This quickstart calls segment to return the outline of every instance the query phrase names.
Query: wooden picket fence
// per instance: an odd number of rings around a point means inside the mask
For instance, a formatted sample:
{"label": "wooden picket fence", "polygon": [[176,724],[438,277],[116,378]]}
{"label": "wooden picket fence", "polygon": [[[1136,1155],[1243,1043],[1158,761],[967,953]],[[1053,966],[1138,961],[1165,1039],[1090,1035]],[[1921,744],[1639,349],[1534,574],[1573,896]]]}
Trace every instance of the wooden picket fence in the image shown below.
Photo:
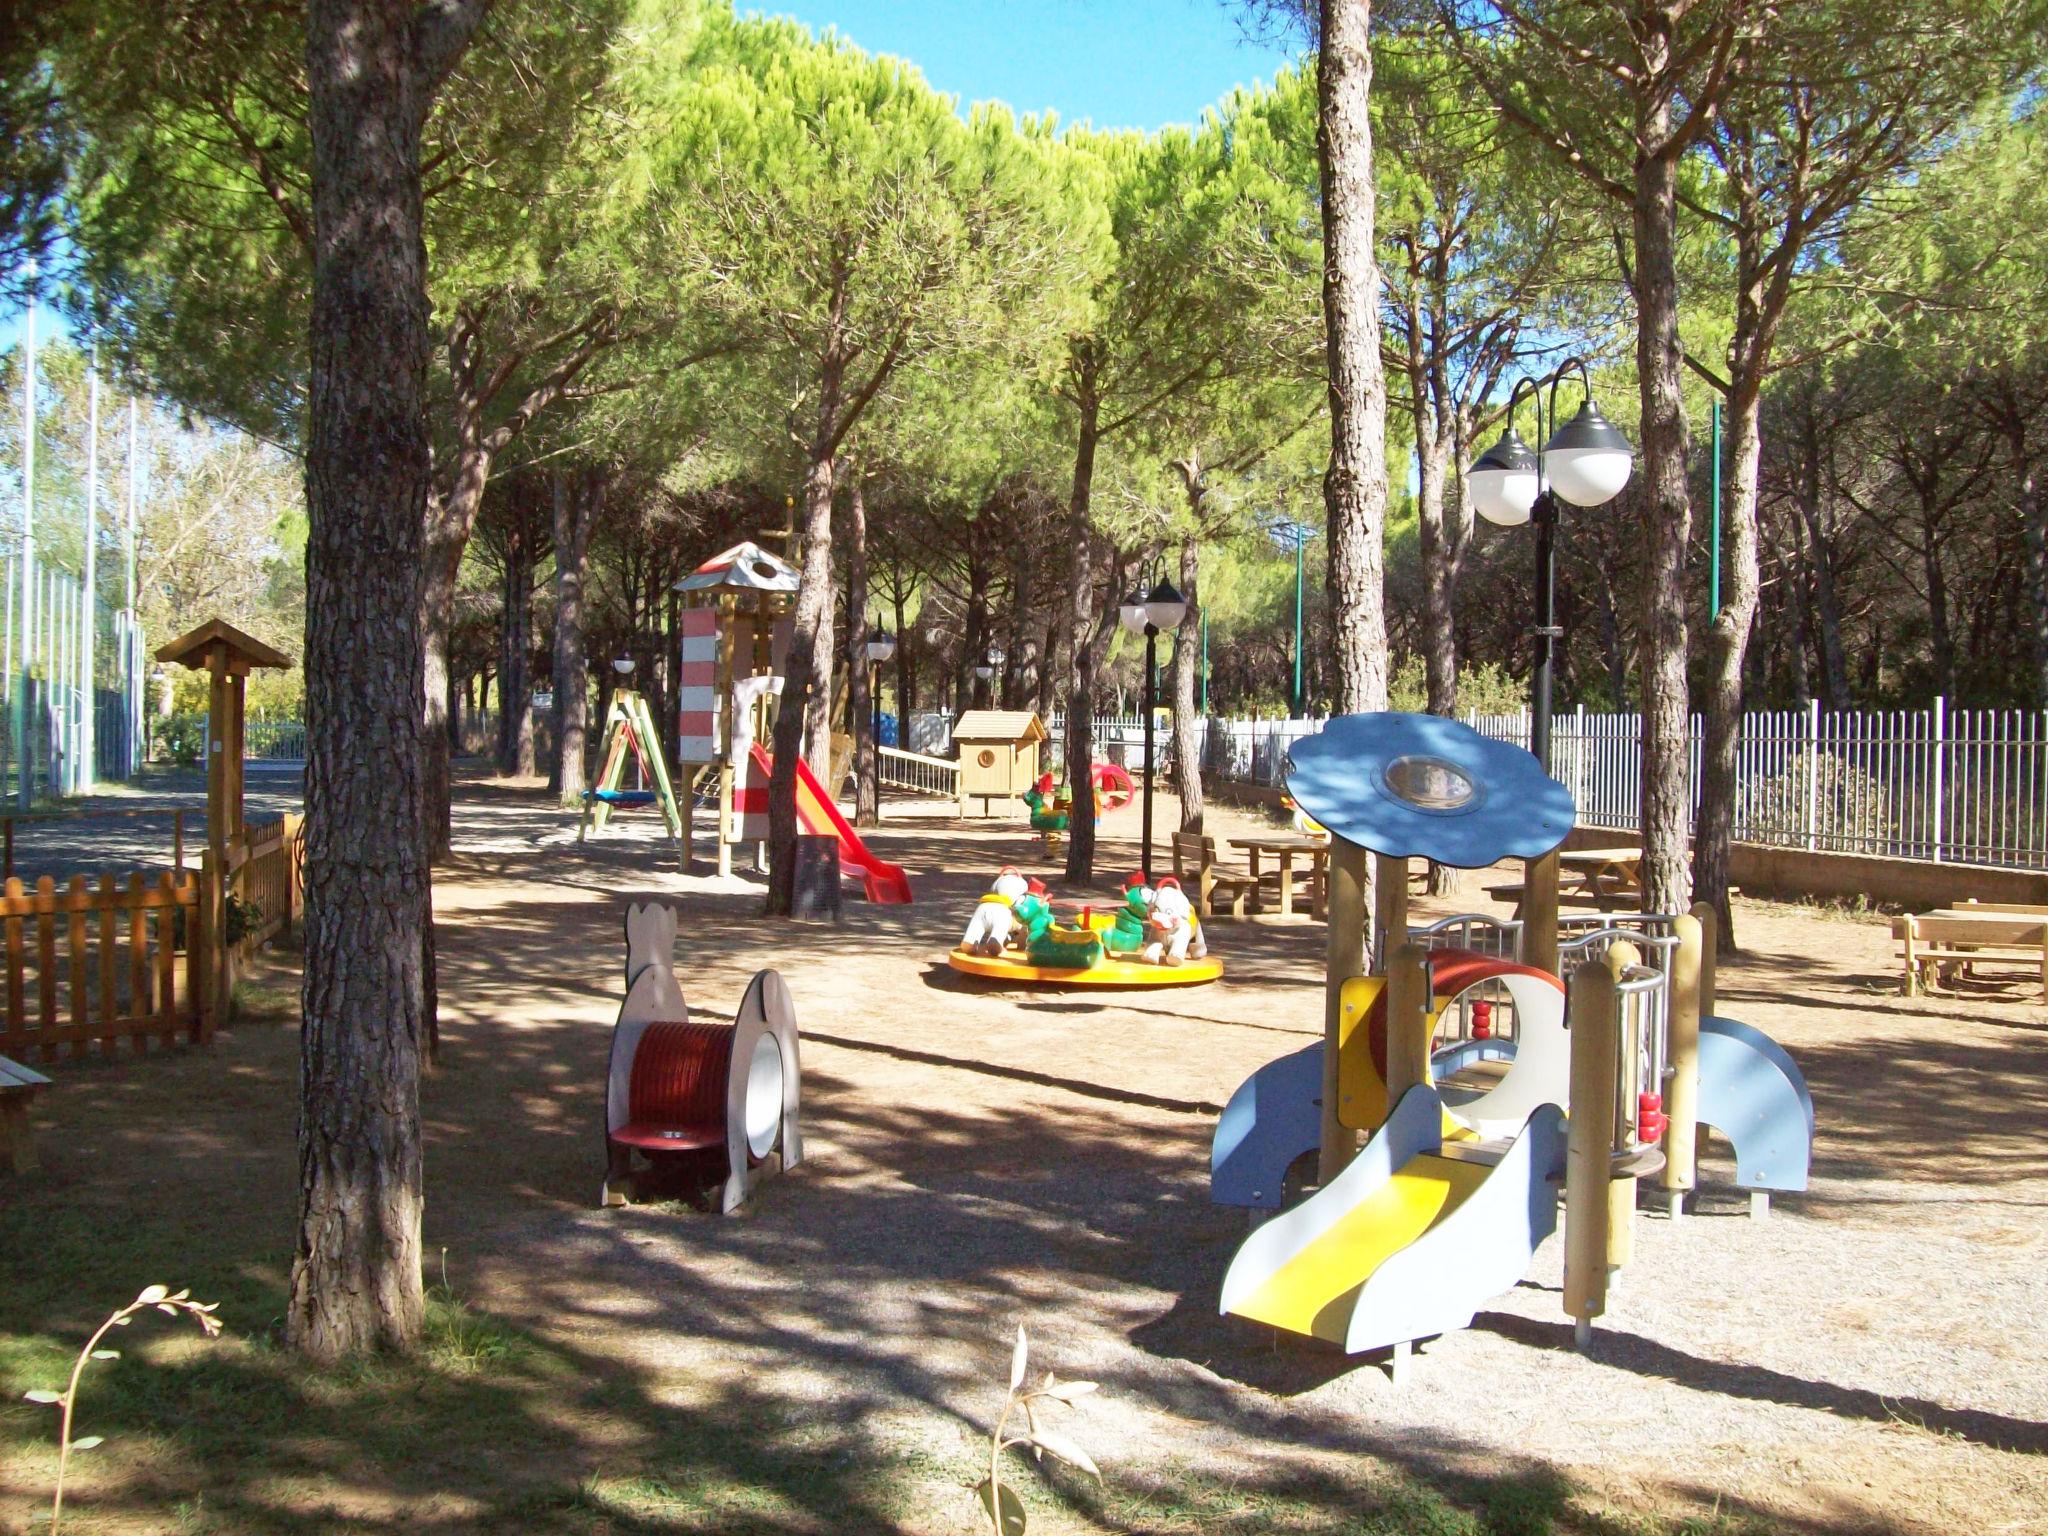
{"label": "wooden picket fence", "polygon": [[[204,855],[195,868],[184,867],[181,848],[178,867],[158,875],[104,876],[95,887],[79,875],[61,887],[46,875],[30,890],[18,878],[7,878],[0,900],[0,930],[4,930],[4,1017],[0,1017],[0,1055],[44,1060],[115,1052],[125,1039],[139,1053],[154,1039],[161,1045],[208,1040],[219,1022],[210,920],[212,871]],[[291,815],[252,827],[227,856],[228,873],[257,914],[234,951],[242,959],[278,936],[288,937],[302,910],[303,816]]]}
{"label": "wooden picket fence", "polygon": [[167,871],[154,881],[137,872],[125,883],[108,874],[93,888],[81,874],[61,889],[46,875],[29,891],[17,877],[8,879],[0,896],[0,928],[4,928],[5,1023],[0,1023],[0,1055],[53,1059],[62,1054],[83,1058],[97,1041],[102,1052],[112,1053],[125,1038],[140,1053],[152,1038],[162,1045],[209,1038],[215,1020],[207,990],[209,944],[203,872],[181,876]]}

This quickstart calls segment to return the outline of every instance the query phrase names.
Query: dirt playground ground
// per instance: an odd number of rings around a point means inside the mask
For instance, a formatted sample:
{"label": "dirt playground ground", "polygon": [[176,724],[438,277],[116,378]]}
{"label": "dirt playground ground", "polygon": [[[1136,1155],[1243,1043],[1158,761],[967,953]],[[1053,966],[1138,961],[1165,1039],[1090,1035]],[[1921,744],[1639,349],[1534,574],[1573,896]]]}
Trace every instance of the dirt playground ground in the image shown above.
{"label": "dirt playground ground", "polygon": [[[2048,1008],[2023,984],[1985,984],[1967,997],[1902,999],[1883,921],[1740,902],[1741,955],[1723,958],[1720,1010],[1775,1035],[1807,1072],[1820,1122],[1813,1189],[1751,1222],[1717,1138],[1697,1215],[1677,1224],[1644,1211],[1636,1252],[1587,1355],[1572,1351],[1557,1241],[1466,1330],[1426,1344],[1399,1392],[1380,1368],[1215,1312],[1219,1284],[1246,1218],[1207,1203],[1207,1151],[1219,1108],[1246,1074],[1320,1032],[1322,927],[1212,923],[1229,975],[1209,988],[1120,996],[972,991],[940,963],[989,877],[1005,861],[1049,870],[1020,825],[897,819],[872,844],[911,871],[915,905],[877,908],[850,897],[841,927],[765,922],[754,884],[679,876],[645,826],[579,849],[538,790],[472,782],[460,792],[457,860],[436,877],[444,1063],[425,1085],[429,1266],[469,1308],[539,1341],[570,1381],[603,1383],[614,1414],[564,1407],[542,1436],[548,1452],[367,1484],[313,1429],[263,1499],[333,1512],[334,1529],[516,1529],[501,1484],[597,1485],[650,1473],[644,1443],[661,1417],[720,1409],[849,1457],[895,1457],[916,1485],[903,1530],[975,1530],[970,1496],[1019,1320],[1030,1328],[1036,1365],[1103,1384],[1068,1421],[1122,1500],[1113,1517],[1062,1474],[1063,1499],[1019,1461],[1034,1531],[1205,1530],[1179,1500],[1186,1485],[1342,1507],[1348,1489],[1407,1474],[1439,1487],[1511,1474],[1613,1519],[1738,1512],[1790,1532],[2048,1532]],[[38,1110],[44,1169],[0,1186],[12,1237],[63,1218],[146,1233],[164,1274],[82,1272],[0,1294],[0,1331],[74,1340],[146,1279],[280,1294],[290,1258],[297,1034],[288,1023],[245,1022],[206,1050],[58,1067]],[[602,1075],[621,983],[623,908],[653,898],[679,910],[678,969],[692,1009],[726,1018],[756,968],[782,970],[801,1025],[807,1161],[725,1220],[674,1201],[600,1210]],[[48,1464],[0,1470],[0,1528],[26,1527]],[[1135,808],[1108,822],[1103,886],[1134,864]],[[166,1450],[148,1473],[175,1503],[207,1480]],[[857,1512],[816,1508],[772,1529],[877,1530]],[[28,1431],[20,1404],[0,1410],[0,1463]],[[1418,904],[1418,918],[1488,907],[1474,895]],[[42,1273],[19,1251],[0,1272]],[[1252,824],[1224,810],[1212,831]]]}

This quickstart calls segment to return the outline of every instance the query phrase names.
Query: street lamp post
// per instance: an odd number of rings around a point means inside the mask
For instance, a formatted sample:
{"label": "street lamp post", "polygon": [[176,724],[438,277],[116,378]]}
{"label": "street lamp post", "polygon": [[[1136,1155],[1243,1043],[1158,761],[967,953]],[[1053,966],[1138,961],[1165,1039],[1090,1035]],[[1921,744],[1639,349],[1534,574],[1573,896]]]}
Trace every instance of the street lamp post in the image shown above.
{"label": "street lamp post", "polygon": [[864,650],[869,669],[869,687],[871,710],[871,740],[875,750],[879,750],[882,713],[879,686],[879,669],[892,660],[896,650],[896,640],[876,621],[864,643]]}
{"label": "street lamp post", "polygon": [[1144,635],[1146,647],[1143,741],[1143,785],[1141,869],[1148,884],[1151,878],[1152,810],[1156,692],[1156,641],[1160,632],[1173,630],[1184,618],[1187,605],[1182,595],[1162,578],[1149,593],[1135,593],[1120,606],[1119,619],[1129,632]]}
{"label": "street lamp post", "polygon": [[987,707],[998,707],[993,680],[998,676],[1006,655],[999,646],[991,644],[973,669],[975,677],[982,683],[987,685]]}
{"label": "street lamp post", "polygon": [[[1533,522],[1536,528],[1536,654],[1532,678],[1531,751],[1547,771],[1551,765],[1551,720],[1555,641],[1562,635],[1555,616],[1555,539],[1560,501],[1587,508],[1603,505],[1619,494],[1633,471],[1633,450],[1624,435],[1602,416],[1591,394],[1589,372],[1581,359],[1570,359],[1542,381],[1518,378],[1511,392],[1505,428],[1501,439],[1474,463],[1467,475],[1474,507],[1488,521],[1505,528]],[[1536,400],[1539,438],[1551,427],[1539,458],[1515,432],[1513,415],[1525,389]],[[1583,404],[1570,421],[1557,425],[1555,396],[1558,383],[1576,369],[1584,392]]]}
{"label": "street lamp post", "polygon": [[876,620],[865,639],[863,649],[867,661],[870,699],[870,733],[865,755],[856,750],[856,775],[855,796],[857,821],[872,814],[875,824],[879,824],[879,757],[882,713],[879,683],[880,669],[895,657],[897,641]]}

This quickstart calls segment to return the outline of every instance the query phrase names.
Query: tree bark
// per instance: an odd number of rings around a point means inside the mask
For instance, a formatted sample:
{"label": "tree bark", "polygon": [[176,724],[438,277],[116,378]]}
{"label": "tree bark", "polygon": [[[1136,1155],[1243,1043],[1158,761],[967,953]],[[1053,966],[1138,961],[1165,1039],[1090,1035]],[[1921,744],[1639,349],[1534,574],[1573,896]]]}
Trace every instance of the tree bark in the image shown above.
{"label": "tree bark", "polygon": [[1318,136],[1325,248],[1323,287],[1332,448],[1325,479],[1332,657],[1337,713],[1384,710],[1387,702],[1388,666],[1384,613],[1383,532],[1387,487],[1384,457],[1385,393],[1380,344],[1380,279],[1374,246],[1374,187],[1370,94],[1372,75],[1369,0],[1321,0]]}
{"label": "tree bark", "polygon": [[554,744],[552,786],[564,808],[580,809],[587,785],[586,742],[588,727],[588,663],[584,616],[584,587],[589,539],[604,500],[606,481],[602,470],[591,469],[572,476],[557,474],[554,489],[554,532],[557,601],[553,653]]}
{"label": "tree bark", "polygon": [[[819,695],[829,691],[830,611],[834,598],[831,543],[834,466],[832,447],[836,439],[844,375],[843,365],[835,356],[821,367],[817,426],[803,488],[803,548],[781,699],[775,714],[769,805],[770,877],[766,913],[785,916],[791,913],[797,833],[796,768]],[[821,658],[829,662],[820,678]]]}
{"label": "tree bark", "polygon": [[435,86],[460,53],[480,7],[450,6],[428,13],[411,0],[309,0],[306,15],[314,232],[307,453],[307,839],[298,1230],[285,1325],[292,1346],[317,1360],[416,1344],[423,1318],[421,1222],[423,1181],[418,1097],[430,894],[420,749],[424,677],[420,631],[422,552],[430,463],[425,411],[429,343],[419,150],[421,126]]}
{"label": "tree bark", "polygon": [[1095,388],[1095,361],[1085,342],[1079,344],[1074,364],[1078,421],[1075,459],[1070,494],[1068,534],[1072,547],[1067,599],[1072,668],[1065,727],[1066,776],[1071,798],[1065,879],[1083,885],[1092,879],[1096,824],[1092,777],[1096,658],[1092,642],[1095,618],[1091,506],[1100,410]]}
{"label": "tree bark", "polygon": [[1995,405],[1995,419],[2010,456],[2014,504],[2020,518],[2025,564],[2036,704],[2048,710],[2048,498],[2043,495],[2038,467],[2030,451],[2027,413],[2008,383],[2001,385]]}
{"label": "tree bark", "polygon": [[[1642,822],[1645,911],[1683,913],[1689,908],[1688,641],[1685,578],[1690,519],[1676,260],[1678,162],[1667,154],[1639,151],[1632,202],[1644,492],[1649,513],[1642,645]],[[1661,94],[1640,110],[1637,143],[1661,147],[1669,137],[1671,105]]]}
{"label": "tree bark", "polygon": [[850,466],[847,510],[848,594],[847,616],[849,679],[848,705],[855,747],[855,826],[872,827],[879,826],[878,746],[873,729],[874,700],[869,696],[870,665],[866,657],[867,544],[863,480],[857,466]]}
{"label": "tree bark", "polygon": [[530,659],[532,573],[534,558],[530,534],[523,522],[507,538],[501,631],[501,708],[498,726],[497,770],[503,776],[531,776],[536,766],[531,710],[532,682]]}
{"label": "tree bark", "polygon": [[1813,596],[1812,611],[1819,631],[1823,704],[1830,710],[1848,709],[1851,696],[1841,629],[1841,610],[1836,588],[1833,539],[1822,498],[1823,447],[1809,401],[1801,435],[1803,458],[1799,468],[1799,487],[1793,500],[1806,527]]}
{"label": "tree bark", "polygon": [[1179,585],[1187,604],[1185,616],[1175,632],[1172,665],[1174,788],[1180,803],[1180,829],[1201,832],[1205,815],[1196,693],[1201,649],[1198,546],[1192,537],[1180,546]]}

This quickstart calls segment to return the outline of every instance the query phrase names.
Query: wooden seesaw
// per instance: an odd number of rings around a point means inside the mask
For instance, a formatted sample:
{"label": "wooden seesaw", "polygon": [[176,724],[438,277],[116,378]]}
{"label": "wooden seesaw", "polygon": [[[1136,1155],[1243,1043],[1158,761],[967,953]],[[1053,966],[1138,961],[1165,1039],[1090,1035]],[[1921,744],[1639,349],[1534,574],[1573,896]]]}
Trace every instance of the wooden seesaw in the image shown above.
{"label": "wooden seesaw", "polygon": [[629,907],[626,916],[626,993],[611,1043],[605,1112],[607,1170],[600,1197],[602,1206],[626,1205],[636,1151],[653,1164],[724,1147],[728,1170],[719,1202],[723,1214],[743,1204],[757,1178],[793,1166],[802,1159],[798,1035],[788,988],[776,970],[762,970],[750,982],[732,1025],[692,1021],[674,971],[673,951],[678,923],[673,908],[651,903]]}

